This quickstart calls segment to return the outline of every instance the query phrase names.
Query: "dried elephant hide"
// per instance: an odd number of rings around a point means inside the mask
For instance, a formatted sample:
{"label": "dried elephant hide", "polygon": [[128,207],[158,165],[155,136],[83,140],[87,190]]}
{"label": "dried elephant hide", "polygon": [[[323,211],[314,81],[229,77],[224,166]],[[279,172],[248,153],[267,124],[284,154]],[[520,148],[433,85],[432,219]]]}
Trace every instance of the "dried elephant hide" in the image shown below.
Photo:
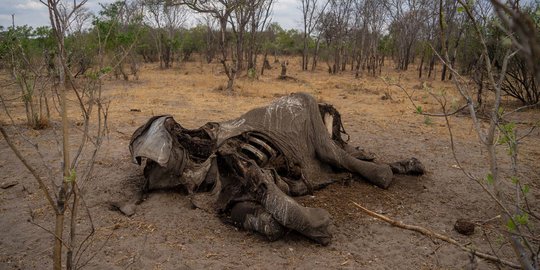
{"label": "dried elephant hide", "polygon": [[130,149],[133,161],[140,165],[146,159],[144,174],[146,182],[144,190],[183,187],[191,193],[214,189],[217,193],[215,208],[224,220],[242,228],[258,232],[273,240],[280,238],[286,231],[292,229],[323,245],[329,244],[332,236],[328,229],[332,219],[326,209],[302,207],[291,196],[304,195],[331,183],[336,179],[336,173],[346,171],[356,174],[379,187],[386,188],[390,185],[394,173],[423,174],[424,168],[416,158],[390,164],[375,164],[372,158],[357,148],[350,147],[342,138],[344,132],[339,113],[332,105],[318,104],[312,96],[299,92],[278,99],[268,106],[254,109],[236,119],[220,123],[210,122],[198,129],[185,129],[170,116],[159,116],[151,118],[147,123],[135,131],[130,142]]}

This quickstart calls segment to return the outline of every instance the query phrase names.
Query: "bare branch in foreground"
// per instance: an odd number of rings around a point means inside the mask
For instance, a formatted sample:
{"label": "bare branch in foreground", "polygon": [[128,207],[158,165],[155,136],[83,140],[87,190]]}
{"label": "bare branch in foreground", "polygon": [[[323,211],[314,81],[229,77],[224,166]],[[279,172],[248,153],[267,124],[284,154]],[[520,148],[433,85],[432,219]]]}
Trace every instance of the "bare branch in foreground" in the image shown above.
{"label": "bare branch in foreground", "polygon": [[357,203],[353,201],[352,203],[358,208],[373,217],[379,219],[388,223],[393,226],[408,230],[418,232],[429,237],[433,237],[454,245],[462,250],[473,254],[481,258],[506,265],[513,268],[520,269],[521,266],[512,262],[502,259],[496,256],[474,250],[463,245],[454,239],[447,236],[432,231],[426,228],[414,225],[410,225],[402,223],[401,221],[397,221],[383,215],[373,212]]}
{"label": "bare branch in foreground", "polygon": [[9,137],[6,132],[2,125],[0,125],[0,133],[2,134],[8,145],[16,155],[17,157],[30,172],[37,181],[41,190],[42,190],[44,195],[48,202],[55,212],[55,213],[58,211],[55,206],[56,205],[52,199],[52,197],[51,197],[48,189],[41,178],[39,174],[28,162],[18,150]]}

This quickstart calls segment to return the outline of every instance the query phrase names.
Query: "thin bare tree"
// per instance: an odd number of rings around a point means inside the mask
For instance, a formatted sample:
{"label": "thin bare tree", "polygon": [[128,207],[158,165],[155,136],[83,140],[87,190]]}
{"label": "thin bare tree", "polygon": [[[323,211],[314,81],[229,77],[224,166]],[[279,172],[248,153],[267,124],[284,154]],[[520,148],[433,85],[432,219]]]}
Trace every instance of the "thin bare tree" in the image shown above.
{"label": "thin bare tree", "polygon": [[239,0],[213,0],[207,1],[187,0],[183,0],[178,3],[185,5],[196,12],[204,14],[208,14],[216,19],[219,23],[220,34],[219,45],[221,53],[221,57],[220,61],[223,65],[224,71],[228,79],[226,89],[228,92],[232,92],[234,88],[234,84],[238,71],[238,61],[233,54],[232,63],[229,62],[228,52],[229,46],[229,39],[227,36],[227,26],[233,13],[243,1]]}
{"label": "thin bare tree", "polygon": [[[79,20],[72,17],[79,15],[87,0],[69,2],[58,0],[40,1],[47,7],[56,46],[56,55],[54,67],[57,72],[50,74],[54,80],[58,99],[54,102],[59,104],[58,114],[61,119],[60,125],[62,131],[60,135],[56,132],[56,126],[52,124],[52,128],[58,148],[58,155],[47,155],[43,154],[38,142],[32,141],[15,127],[15,123],[2,97],[0,96],[1,103],[11,123],[11,128],[15,132],[9,132],[9,127],[3,123],[0,124],[0,132],[16,156],[30,172],[38,185],[44,197],[54,214],[54,229],[50,230],[34,222],[32,214],[30,222],[52,234],[54,238],[53,251],[53,269],[62,269],[62,258],[65,250],[66,257],[65,264],[67,269],[74,269],[85,265],[93,256],[83,258],[84,254],[90,250],[91,239],[95,231],[90,212],[83,200],[86,185],[93,175],[95,160],[104,138],[107,133],[108,103],[102,95],[102,80],[114,67],[106,67],[104,59],[105,55],[105,45],[110,33],[103,36],[98,36],[98,65],[83,79],[76,79],[68,64],[68,58],[65,40],[72,22]],[[35,161],[31,162],[30,157],[21,153],[19,141],[23,141],[34,149],[42,163],[38,168]],[[61,174],[56,172],[50,162],[58,162],[62,170]],[[79,231],[81,218],[88,222],[84,232]],[[76,101],[77,106],[68,106],[68,95]],[[71,124],[75,119],[82,124],[78,128]],[[84,211],[83,218],[79,213],[82,206]],[[76,143],[71,142],[71,138],[77,138]],[[82,239],[78,238],[82,235],[87,235]],[[67,228],[68,235],[64,236]],[[77,112],[74,116],[71,112]],[[127,53],[122,58],[126,58]]]}
{"label": "thin bare tree", "polygon": [[148,25],[157,31],[151,31],[151,35],[153,36],[158,53],[160,68],[170,68],[174,60],[174,47],[179,29],[187,22],[188,14],[187,10],[183,5],[179,5],[170,1],[160,0],[144,0],[143,3],[146,8],[145,14],[145,20]]}
{"label": "thin bare tree", "polygon": [[259,1],[254,1],[249,4],[250,14],[251,19],[248,25],[249,34],[247,52],[246,54],[248,63],[247,62],[247,67],[248,71],[252,70],[254,74],[256,74],[255,70],[257,70],[257,57],[261,49],[261,33],[265,30],[271,19],[272,8],[276,0],[257,0]]}
{"label": "thin bare tree", "polygon": [[301,4],[302,17],[303,21],[303,39],[302,62],[302,70],[308,70],[309,55],[308,52],[308,44],[312,34],[318,25],[320,21],[321,17],[324,13],[330,1],[326,0],[300,0]]}

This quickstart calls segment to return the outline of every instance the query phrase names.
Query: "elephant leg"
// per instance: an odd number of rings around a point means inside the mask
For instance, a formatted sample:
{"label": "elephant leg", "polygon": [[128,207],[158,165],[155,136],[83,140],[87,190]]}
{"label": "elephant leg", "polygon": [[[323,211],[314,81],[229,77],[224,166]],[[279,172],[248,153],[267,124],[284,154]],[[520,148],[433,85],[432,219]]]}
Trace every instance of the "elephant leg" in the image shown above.
{"label": "elephant leg", "polygon": [[389,164],[389,165],[394,173],[399,174],[421,175],[425,173],[425,168],[423,164],[417,159],[413,157],[413,158],[408,159],[395,162]]}
{"label": "elephant leg", "polygon": [[326,210],[319,208],[313,208],[301,206],[293,199],[284,193],[275,183],[274,177],[280,177],[276,174],[274,174],[269,170],[261,169],[255,163],[241,162],[246,170],[245,177],[251,184],[250,188],[266,211],[271,214],[273,218],[283,226],[294,230],[323,245],[326,245],[330,243],[332,236],[329,230],[331,219],[330,215]]}
{"label": "elephant leg", "polygon": [[244,229],[257,232],[266,236],[270,241],[274,241],[280,238],[284,235],[284,229],[282,225],[273,218],[271,214],[266,211],[263,206],[257,203],[249,201],[242,202],[239,202],[234,205],[231,210],[230,217],[232,221],[235,225]]}
{"label": "elephant leg", "polygon": [[336,144],[328,138],[327,139],[315,144],[315,148],[317,156],[320,160],[331,165],[339,168],[343,168],[351,172],[358,174],[370,182],[382,188],[388,188],[393,178],[393,174],[390,166],[386,164],[381,164],[360,160],[355,158],[336,145]]}

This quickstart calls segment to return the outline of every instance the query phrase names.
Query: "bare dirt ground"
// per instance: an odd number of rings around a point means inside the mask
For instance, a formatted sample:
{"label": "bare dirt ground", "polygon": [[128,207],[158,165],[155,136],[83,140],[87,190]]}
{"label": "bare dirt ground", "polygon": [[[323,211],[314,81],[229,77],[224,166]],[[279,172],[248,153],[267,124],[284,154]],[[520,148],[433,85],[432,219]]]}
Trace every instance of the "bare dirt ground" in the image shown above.
{"label": "bare dirt ground", "polygon": [[[353,206],[351,202],[355,201],[375,211],[408,223],[423,226],[448,235],[471,247],[512,259],[513,253],[501,235],[497,208],[477,183],[470,181],[461,173],[452,157],[447,129],[442,118],[428,118],[414,113],[415,109],[401,90],[386,87],[381,79],[365,76],[359,79],[348,73],[332,76],[322,70],[315,72],[299,72],[297,59],[290,59],[289,74],[299,81],[281,81],[276,79],[279,73],[277,64],[258,80],[240,79],[235,95],[227,95],[216,88],[226,80],[217,64],[186,63],[169,70],[159,70],[153,65],[145,65],[138,81],[106,80],[103,92],[111,102],[109,120],[109,136],[98,157],[94,177],[85,188],[85,202],[91,213],[96,230],[95,237],[79,262],[89,269],[232,269],[461,269],[473,266],[482,269],[498,268],[493,264],[470,256],[450,244],[415,233],[399,229],[369,217]],[[338,182],[310,196],[297,198],[302,204],[326,208],[332,215],[334,222],[334,239],[329,246],[323,247],[293,233],[278,241],[268,242],[261,236],[224,224],[210,212],[192,208],[189,198],[181,192],[154,192],[136,210],[136,214],[130,218],[110,209],[110,202],[127,200],[133,195],[142,179],[142,168],[131,163],[128,148],[129,139],[133,131],[153,115],[170,114],[186,127],[195,128],[209,121],[219,121],[237,117],[249,109],[267,104],[276,97],[299,91],[310,93],[322,101],[332,103],[341,113],[345,128],[351,136],[351,143],[377,153],[379,162],[387,162],[415,156],[425,164],[428,173],[422,177],[398,176],[388,190],[382,190],[359,179],[350,183]],[[51,267],[52,235],[27,221],[33,216],[34,222],[51,230],[53,216],[34,180],[1,138],[0,143],[0,182],[17,181],[17,185],[0,191],[0,269],[43,269]],[[457,145],[457,154],[466,169],[479,176],[487,174],[485,151],[478,142],[469,117],[460,114],[450,117]],[[520,144],[520,170],[523,181],[530,183],[529,203],[538,211],[540,196],[540,134],[537,129]],[[423,90],[414,70],[399,74],[387,65],[381,76],[401,79],[401,83],[410,91],[415,89],[415,99],[426,111],[438,109],[436,102]],[[39,142],[41,149],[53,157],[56,152],[52,130],[23,130],[27,136]],[[489,221],[470,236],[460,235],[452,228],[458,217],[477,222]],[[540,120],[540,110],[530,110],[514,115],[522,130]],[[437,81],[425,81],[435,89],[448,91],[449,103],[460,104],[451,84]],[[23,104],[17,99],[8,103],[20,128],[24,124]],[[21,141],[19,145],[36,166],[40,164],[34,151]],[[501,169],[505,175],[510,171],[504,147],[500,147]],[[79,240],[83,240],[88,229],[88,222],[81,213]],[[17,97],[16,89],[7,88],[0,90],[5,97]],[[504,106],[512,107],[517,105],[507,100]],[[380,99],[387,92],[393,99]],[[507,180],[505,185],[510,195],[511,185]],[[74,127],[77,120],[75,115],[71,120]],[[61,164],[52,164],[57,172]],[[8,123],[3,113],[2,121]]]}

